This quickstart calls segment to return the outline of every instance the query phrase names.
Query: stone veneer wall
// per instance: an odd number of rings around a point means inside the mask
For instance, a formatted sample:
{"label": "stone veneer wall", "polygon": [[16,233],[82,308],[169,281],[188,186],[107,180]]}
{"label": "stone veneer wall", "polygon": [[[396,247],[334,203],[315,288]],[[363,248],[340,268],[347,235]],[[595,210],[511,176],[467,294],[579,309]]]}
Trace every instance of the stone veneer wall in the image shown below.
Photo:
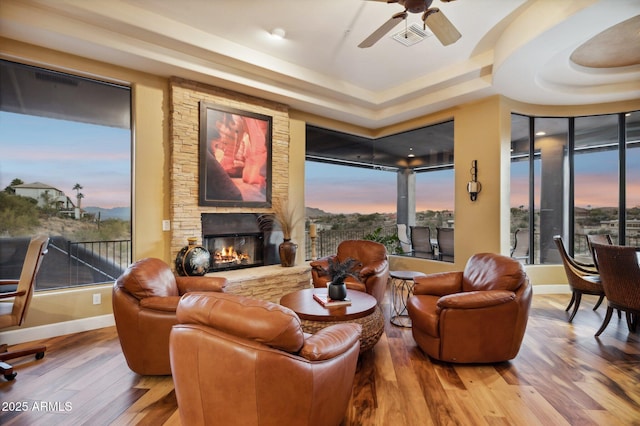
{"label": "stone veneer wall", "polygon": [[201,213],[260,212],[271,212],[273,209],[257,208],[211,207],[198,205],[199,177],[199,110],[201,100],[246,111],[272,116],[272,139],[271,143],[272,155],[272,201],[284,200],[288,199],[289,153],[289,118],[287,106],[200,83],[173,77],[170,81],[170,93],[171,185],[171,220],[172,224],[171,245],[171,254],[174,259],[179,250],[187,244],[187,237],[197,236],[201,242]]}
{"label": "stone veneer wall", "polygon": [[205,274],[209,276],[223,277],[227,279],[227,284],[223,292],[269,301],[273,303],[278,303],[283,296],[292,292],[313,287],[311,280],[311,267],[307,264],[290,267],[283,267],[280,265],[272,265],[255,268],[216,272]]}

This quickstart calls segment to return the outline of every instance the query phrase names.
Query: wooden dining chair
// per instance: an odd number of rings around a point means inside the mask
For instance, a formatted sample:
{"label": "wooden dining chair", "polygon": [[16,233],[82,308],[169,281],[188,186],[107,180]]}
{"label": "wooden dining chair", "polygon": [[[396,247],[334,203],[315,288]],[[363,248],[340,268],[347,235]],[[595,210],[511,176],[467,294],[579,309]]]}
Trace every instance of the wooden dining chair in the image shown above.
{"label": "wooden dining chair", "polygon": [[553,238],[562,259],[569,286],[572,292],[572,297],[565,311],[569,311],[573,305],[574,308],[568,320],[571,323],[577,312],[581,301],[582,294],[595,295],[600,296],[593,310],[597,310],[604,298],[604,293],[598,272],[594,265],[580,262],[571,257],[566,250],[561,237],[557,235]]}
{"label": "wooden dining chair", "polygon": [[601,280],[604,291],[607,298],[607,313],[600,328],[594,336],[599,336],[609,324],[614,309],[625,312],[629,331],[636,332],[638,320],[640,313],[640,268],[638,254],[640,248],[636,247],[593,243],[595,255],[598,261]]}
{"label": "wooden dining chair", "polygon": [[[36,277],[44,256],[47,252],[49,238],[45,236],[36,236],[30,240],[20,276],[18,280],[0,280],[0,285],[17,285],[16,290],[0,294],[0,299],[12,299],[12,302],[0,303],[0,329],[23,325],[34,291]],[[46,346],[39,346],[10,352],[7,345],[0,345],[0,372],[9,381],[13,380],[17,374],[13,371],[13,367],[4,361],[35,354],[37,360],[43,358],[46,350]]]}
{"label": "wooden dining chair", "polygon": [[586,236],[588,248],[593,260],[595,266],[597,269],[598,265],[597,260],[593,248],[594,243],[598,244],[602,244],[611,245],[613,244],[610,234],[587,234]]}

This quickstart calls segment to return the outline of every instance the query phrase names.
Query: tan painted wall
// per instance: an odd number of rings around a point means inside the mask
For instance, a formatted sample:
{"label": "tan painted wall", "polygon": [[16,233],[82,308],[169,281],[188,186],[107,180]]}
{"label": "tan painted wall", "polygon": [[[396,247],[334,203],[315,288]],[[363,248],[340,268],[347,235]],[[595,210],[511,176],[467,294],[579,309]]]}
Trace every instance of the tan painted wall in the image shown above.
{"label": "tan painted wall", "polygon": [[[1,58],[113,82],[131,85],[133,96],[133,133],[134,137],[133,170],[133,254],[134,259],[153,257],[169,259],[169,234],[162,232],[162,219],[169,218],[168,190],[169,182],[168,129],[167,125],[168,101],[168,83],[166,79],[70,55],[0,38]],[[32,302],[24,327],[40,325],[111,314],[111,283],[106,285],[82,287],[70,290],[55,290],[37,293]],[[102,304],[93,305],[94,293],[101,293]]]}
{"label": "tan painted wall", "polygon": [[[363,129],[290,110],[290,147],[289,198],[299,206],[304,206],[304,171],[305,127],[306,121],[340,130],[349,129],[359,134],[376,137],[455,118],[456,264],[393,257],[392,268],[434,272],[463,268],[469,256],[480,251],[508,252],[508,181],[509,112],[543,115],[584,115],[640,109],[640,100],[616,104],[575,107],[547,107],[526,105],[497,97],[493,97],[477,102],[463,105],[383,129]],[[133,210],[134,226],[133,242],[134,259],[151,256],[171,262],[170,233],[162,231],[161,220],[170,218],[170,158],[168,120],[168,79],[133,71],[94,61],[0,38],[0,56],[6,59],[132,85],[133,91],[134,134],[135,141]],[[107,314],[111,312],[110,285],[40,293],[34,299],[27,325],[31,326]],[[528,266],[533,283],[537,285],[567,283],[562,268],[557,266]],[[484,186],[475,203],[470,203],[465,184],[470,178],[469,167],[473,159],[478,160],[478,179]],[[299,244],[299,252],[304,253],[303,241],[304,229],[301,222],[293,235]],[[92,305],[92,294],[98,292],[102,295],[102,305]],[[304,255],[298,255],[299,263]]]}

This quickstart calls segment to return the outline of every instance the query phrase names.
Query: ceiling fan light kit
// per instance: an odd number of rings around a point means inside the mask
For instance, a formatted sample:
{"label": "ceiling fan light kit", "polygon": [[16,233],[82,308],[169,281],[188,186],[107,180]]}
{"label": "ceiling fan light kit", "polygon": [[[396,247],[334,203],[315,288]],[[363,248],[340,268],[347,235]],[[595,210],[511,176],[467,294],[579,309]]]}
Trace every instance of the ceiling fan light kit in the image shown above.
{"label": "ceiling fan light kit", "polygon": [[[461,34],[446,16],[437,8],[429,8],[434,0],[369,0],[372,1],[384,1],[388,3],[397,3],[405,7],[405,11],[395,14],[378,28],[362,42],[357,46],[361,48],[366,48],[371,47],[395,27],[399,23],[406,20],[408,13],[422,13],[423,29],[421,32],[427,34],[424,30],[427,26],[440,42],[445,46],[452,44],[460,38]],[[412,45],[422,40],[425,36],[408,44],[408,40],[410,37],[409,30],[415,26],[413,25],[404,31],[393,36],[393,38],[406,46]],[[446,3],[453,0],[440,0]],[[402,40],[402,34],[405,34],[405,40]]]}

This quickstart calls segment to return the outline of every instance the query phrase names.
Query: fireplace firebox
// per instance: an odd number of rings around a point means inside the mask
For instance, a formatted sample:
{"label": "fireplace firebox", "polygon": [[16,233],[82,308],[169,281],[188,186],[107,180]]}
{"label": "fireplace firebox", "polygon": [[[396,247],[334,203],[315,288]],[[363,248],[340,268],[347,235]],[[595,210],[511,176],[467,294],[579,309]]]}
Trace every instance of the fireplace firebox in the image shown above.
{"label": "fireplace firebox", "polygon": [[262,215],[247,213],[203,213],[202,218],[203,246],[211,253],[211,260],[209,272],[255,267],[280,263],[278,251],[278,246],[282,239],[282,232],[269,226],[272,221],[260,220]]}

